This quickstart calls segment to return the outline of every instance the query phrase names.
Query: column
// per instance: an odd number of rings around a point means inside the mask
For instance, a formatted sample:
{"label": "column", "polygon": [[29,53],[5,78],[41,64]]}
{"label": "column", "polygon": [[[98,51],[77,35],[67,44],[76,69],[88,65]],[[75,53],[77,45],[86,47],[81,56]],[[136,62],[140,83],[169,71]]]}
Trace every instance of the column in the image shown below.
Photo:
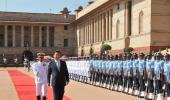
{"label": "column", "polygon": [[85,23],[83,23],[83,36],[82,34],[83,38],[83,46],[85,43]]}
{"label": "column", "polygon": [[103,15],[102,13],[102,41],[105,41],[105,28],[104,30],[105,26],[104,13]]}
{"label": "column", "polygon": [[89,38],[89,21],[87,21],[87,43],[89,44],[90,43]]}
{"label": "column", "polygon": [[101,35],[100,26],[100,15],[98,15],[98,39],[99,43],[101,40],[101,36],[99,35]]}
{"label": "column", "polygon": [[24,47],[24,26],[22,24],[21,29],[21,47]]}
{"label": "column", "polygon": [[90,24],[90,20],[88,21],[89,33],[89,44],[91,44],[91,29]]}
{"label": "column", "polygon": [[46,46],[49,47],[49,26],[47,26],[46,29],[47,29],[46,32],[47,35]]}
{"label": "column", "polygon": [[93,33],[94,35],[93,30],[93,22],[91,18],[91,40],[93,44],[94,42],[94,40]]}
{"label": "column", "polygon": [[100,13],[99,18],[99,25],[100,37],[100,43],[102,40],[102,15]]}
{"label": "column", "polygon": [[109,10],[109,40],[113,39],[110,37],[112,37],[111,33],[112,35],[112,19],[111,14],[112,10]]}
{"label": "column", "polygon": [[96,28],[95,23],[95,19],[93,19],[93,23],[94,35],[94,43],[96,43]]}
{"label": "column", "polygon": [[34,37],[33,26],[31,26],[31,47],[34,47]]}
{"label": "column", "polygon": [[98,29],[98,18],[97,15],[95,19],[96,29],[96,42],[98,42],[98,36],[99,38]]}
{"label": "column", "polygon": [[12,34],[13,38],[12,40],[13,44],[13,47],[17,46],[16,45],[16,29],[14,24],[13,26],[12,30],[13,28],[12,32],[13,36]]}
{"label": "column", "polygon": [[5,29],[4,40],[4,46],[7,47],[8,47],[8,29],[7,31],[8,25],[5,25]]}
{"label": "column", "polygon": [[42,26],[39,26],[39,47],[42,47]]}
{"label": "column", "polygon": [[105,21],[106,19],[106,32],[105,30],[106,34],[106,40],[109,40],[109,36],[108,32],[109,34],[108,29],[109,29],[108,20],[108,10],[106,13],[105,19],[106,17]]}
{"label": "column", "polygon": [[114,27],[113,18],[113,8],[112,10],[112,14],[111,12],[112,16],[111,14],[112,18],[111,20],[112,22],[112,28],[111,26],[112,30],[112,34],[111,32],[112,36],[111,38],[112,38],[113,41],[114,37],[114,32],[113,32],[115,25]]}

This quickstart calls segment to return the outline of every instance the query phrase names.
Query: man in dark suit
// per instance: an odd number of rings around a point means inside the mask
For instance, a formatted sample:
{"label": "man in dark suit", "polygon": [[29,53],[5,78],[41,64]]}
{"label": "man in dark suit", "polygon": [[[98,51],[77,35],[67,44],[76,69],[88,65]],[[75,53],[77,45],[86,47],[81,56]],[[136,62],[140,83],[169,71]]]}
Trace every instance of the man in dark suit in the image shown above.
{"label": "man in dark suit", "polygon": [[67,66],[65,61],[60,60],[61,56],[61,52],[59,51],[55,51],[54,56],[54,60],[52,60],[49,64],[47,79],[48,79],[48,86],[50,86],[51,84],[53,91],[54,100],[62,100],[64,93],[64,88],[69,82],[69,76]]}

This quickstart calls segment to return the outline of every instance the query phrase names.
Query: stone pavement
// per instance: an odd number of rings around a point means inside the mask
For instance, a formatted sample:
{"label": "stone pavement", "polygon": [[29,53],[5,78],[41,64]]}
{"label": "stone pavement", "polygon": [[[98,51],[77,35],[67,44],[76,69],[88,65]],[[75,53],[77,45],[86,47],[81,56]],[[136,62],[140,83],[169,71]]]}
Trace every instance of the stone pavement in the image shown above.
{"label": "stone pavement", "polygon": [[[136,97],[130,96],[122,93],[111,91],[101,88],[100,88],[93,86],[77,82],[71,80],[68,86],[67,85],[65,91],[65,95],[71,98],[71,100],[143,100],[145,99],[140,99]],[[5,70],[6,69],[0,68],[0,94],[1,100],[19,100],[15,91],[15,88],[12,83],[8,74]],[[22,68],[16,68],[16,69],[25,73],[26,74],[31,75],[29,76],[33,77],[33,73],[31,72],[24,71],[24,69]],[[7,68],[10,69],[12,68]]]}

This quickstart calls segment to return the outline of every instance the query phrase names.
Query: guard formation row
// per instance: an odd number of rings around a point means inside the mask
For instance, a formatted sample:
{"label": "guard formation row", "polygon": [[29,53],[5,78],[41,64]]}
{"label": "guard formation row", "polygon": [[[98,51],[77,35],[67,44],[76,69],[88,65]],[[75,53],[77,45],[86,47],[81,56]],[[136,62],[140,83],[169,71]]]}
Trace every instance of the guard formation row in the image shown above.
{"label": "guard formation row", "polygon": [[70,74],[70,78],[74,80],[90,84],[96,86],[124,93],[142,98],[145,98],[149,100],[162,100],[167,97],[167,100],[170,100],[170,55],[166,54],[162,55],[160,52],[152,54],[153,53],[146,54],[142,53],[138,54],[134,53],[135,54],[127,53],[116,55],[108,55],[104,54],[100,55],[92,55],[91,57],[87,57],[83,58],[83,57],[67,59],[66,63]]}

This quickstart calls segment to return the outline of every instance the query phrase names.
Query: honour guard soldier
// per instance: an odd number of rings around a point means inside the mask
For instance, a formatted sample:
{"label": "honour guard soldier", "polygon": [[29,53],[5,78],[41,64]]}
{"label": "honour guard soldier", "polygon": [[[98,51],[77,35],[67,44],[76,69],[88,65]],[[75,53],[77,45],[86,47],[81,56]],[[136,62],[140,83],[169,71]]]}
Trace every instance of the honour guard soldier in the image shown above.
{"label": "honour guard soldier", "polygon": [[110,67],[111,61],[111,56],[109,55],[107,55],[106,61],[107,59],[106,64],[106,87],[105,88],[109,89],[110,85],[110,73],[111,65]]}
{"label": "honour guard soldier", "polygon": [[128,78],[128,94],[130,94],[131,95],[133,91],[132,87],[133,89],[133,67],[132,54],[129,53],[127,56],[127,72],[128,76],[127,74]]}
{"label": "honour guard soldier", "polygon": [[36,92],[37,100],[41,100],[41,97],[40,96],[42,91],[42,100],[46,100],[46,92],[47,78],[48,64],[49,63],[44,62],[43,59],[45,55],[44,53],[39,53],[37,54],[38,58],[39,61],[34,64],[33,63],[32,69],[34,73],[35,77]]}
{"label": "honour guard soldier", "polygon": [[169,54],[165,54],[164,57],[165,62],[164,67],[164,68],[165,82],[167,95],[167,100],[170,100],[170,55]]}
{"label": "honour guard soldier", "polygon": [[91,84],[92,86],[93,81],[92,83],[94,75],[94,64],[93,66],[94,59],[94,55],[92,55],[90,56],[90,60],[89,64],[90,62],[89,75],[89,84]]}
{"label": "honour guard soldier", "polygon": [[125,52],[123,59],[123,74],[122,72],[123,76],[122,75],[123,79],[123,88],[124,88],[123,92],[126,93],[128,92],[127,82],[128,80],[127,79],[128,75],[127,77],[128,73],[127,71],[129,71],[127,69],[128,65],[127,67],[128,62],[127,58],[127,54]]}
{"label": "honour guard soldier", "polygon": [[146,72],[146,61],[144,60],[145,54],[144,53],[140,53],[139,56],[139,81],[140,87],[139,91],[140,89],[140,93],[139,97],[144,98],[146,94],[145,91],[146,87],[145,86]]}
{"label": "honour guard soldier", "polygon": [[138,56],[135,52],[133,55],[133,82],[134,80],[133,89],[133,95],[138,96],[139,94],[139,65],[138,67],[139,63]]}
{"label": "honour guard soldier", "polygon": [[123,58],[122,60],[122,56],[123,55],[119,54],[118,63],[118,92],[122,92],[123,90],[123,60],[122,62]]}
{"label": "honour guard soldier", "polygon": [[106,87],[106,83],[107,73],[107,68],[106,70],[107,66],[107,57],[108,56],[104,55],[103,59],[102,63],[103,61],[102,66],[103,73],[102,71],[103,77],[103,82],[102,82],[104,89]]}
{"label": "honour guard soldier", "polygon": [[153,95],[154,91],[154,84],[153,86],[154,82],[154,60],[152,59],[152,55],[150,52],[146,57],[146,70],[147,74],[146,72],[147,76],[147,85],[148,95],[147,96],[148,100],[153,100],[154,98],[154,93]]}
{"label": "honour guard soldier", "polygon": [[103,79],[103,68],[102,70],[103,66],[102,63],[103,65],[103,57],[102,53],[99,57],[100,61],[99,59],[99,65],[98,63],[99,69],[99,87],[103,87],[103,83],[102,85]]}
{"label": "honour guard soldier", "polygon": [[162,92],[162,87],[163,75],[163,71],[164,61],[162,61],[162,54],[161,53],[157,53],[156,55],[155,68],[154,66],[155,80],[155,86],[156,84],[155,88],[156,86],[157,100],[162,100],[163,99]]}
{"label": "honour guard soldier", "polygon": [[118,55],[115,55],[115,58],[113,64],[114,62],[113,66],[114,72],[114,76],[113,89],[111,90],[117,91],[118,89],[118,76],[119,78],[118,69]]}
{"label": "honour guard soldier", "polygon": [[114,57],[115,56],[111,55],[110,59],[109,63],[110,61],[109,67],[110,65],[109,69],[110,67],[109,74],[110,77],[109,82],[109,90],[112,90],[112,88],[114,80]]}

